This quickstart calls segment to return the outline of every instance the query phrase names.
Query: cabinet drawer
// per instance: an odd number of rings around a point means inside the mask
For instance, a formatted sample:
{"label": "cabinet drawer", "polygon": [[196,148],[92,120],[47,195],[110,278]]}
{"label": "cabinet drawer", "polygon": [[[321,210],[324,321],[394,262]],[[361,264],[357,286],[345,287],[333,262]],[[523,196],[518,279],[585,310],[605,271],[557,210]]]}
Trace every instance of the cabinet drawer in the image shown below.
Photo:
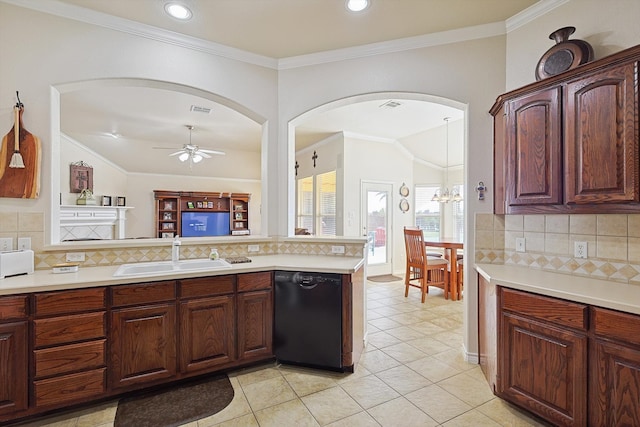
{"label": "cabinet drawer", "polygon": [[43,316],[64,314],[103,309],[105,308],[105,288],[92,288],[90,289],[74,290],[66,291],[41,293],[35,295],[35,314],[40,317]]}
{"label": "cabinet drawer", "polygon": [[184,298],[220,295],[234,293],[235,289],[235,275],[228,275],[224,276],[188,279],[180,281],[181,289],[181,297]]}
{"label": "cabinet drawer", "polygon": [[501,307],[505,310],[511,311],[537,319],[580,330],[587,330],[588,326],[588,306],[580,304],[524,292],[510,289],[502,288],[502,300]]}
{"label": "cabinet drawer", "polygon": [[69,343],[80,341],[105,337],[105,312],[98,312],[96,313],[91,313],[44,319],[38,319],[34,321],[35,347],[41,347]]}
{"label": "cabinet drawer", "polygon": [[114,307],[121,306],[137,305],[149,303],[168,301],[175,300],[176,296],[175,285],[176,281],[166,281],[162,282],[146,283],[118,286],[111,288],[112,296],[112,303]]}
{"label": "cabinet drawer", "polygon": [[238,291],[240,292],[257,290],[270,289],[272,288],[272,276],[271,272],[262,272],[258,273],[254,273],[238,274]]}
{"label": "cabinet drawer", "polygon": [[40,378],[53,375],[63,374],[76,371],[99,368],[105,366],[105,361],[106,339],[101,340],[38,350],[34,351],[35,361],[35,374],[36,378]]}
{"label": "cabinet drawer", "polygon": [[77,401],[90,397],[99,395],[105,392],[105,376],[106,368],[100,369],[37,381],[34,382],[34,389],[35,403],[37,407],[56,405]]}
{"label": "cabinet drawer", "polygon": [[5,297],[0,298],[0,321],[12,319],[18,319],[26,317],[28,314],[27,305],[28,297],[23,295],[19,296],[15,296]]}
{"label": "cabinet drawer", "polygon": [[611,310],[593,307],[592,309],[594,326],[595,333],[599,336],[606,338],[610,338],[620,340],[626,343],[631,343],[636,345],[640,345],[640,336],[637,331],[640,331],[640,316]]}

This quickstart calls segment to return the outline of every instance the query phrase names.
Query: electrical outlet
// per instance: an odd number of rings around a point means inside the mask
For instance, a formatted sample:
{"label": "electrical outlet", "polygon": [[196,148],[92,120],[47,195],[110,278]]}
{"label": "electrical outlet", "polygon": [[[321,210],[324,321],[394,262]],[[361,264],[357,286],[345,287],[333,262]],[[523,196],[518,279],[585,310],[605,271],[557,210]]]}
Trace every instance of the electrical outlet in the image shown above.
{"label": "electrical outlet", "polygon": [[31,249],[31,238],[29,237],[19,237],[18,240],[18,250],[26,250]]}
{"label": "electrical outlet", "polygon": [[250,252],[259,252],[260,250],[260,249],[259,245],[248,245],[247,251]]}
{"label": "electrical outlet", "polygon": [[586,259],[588,256],[588,247],[587,242],[583,241],[575,241],[574,244],[574,257],[577,258],[581,258]]}
{"label": "electrical outlet", "polygon": [[13,250],[13,238],[9,237],[4,237],[6,238],[0,238],[0,251],[9,251]]}
{"label": "electrical outlet", "polygon": [[74,253],[66,253],[66,261],[69,262],[84,262],[85,260],[85,253],[83,252],[78,252]]}
{"label": "electrical outlet", "polygon": [[332,246],[331,248],[331,252],[334,254],[344,254],[345,252],[345,246]]}
{"label": "electrical outlet", "polygon": [[516,252],[525,252],[526,248],[525,242],[525,238],[516,238]]}

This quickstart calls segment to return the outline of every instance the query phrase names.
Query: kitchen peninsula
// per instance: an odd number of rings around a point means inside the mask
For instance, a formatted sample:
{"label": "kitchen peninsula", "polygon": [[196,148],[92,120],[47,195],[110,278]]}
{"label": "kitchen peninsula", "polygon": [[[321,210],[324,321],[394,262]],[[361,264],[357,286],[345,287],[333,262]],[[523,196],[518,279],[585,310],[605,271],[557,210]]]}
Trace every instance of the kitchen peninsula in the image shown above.
{"label": "kitchen peninsula", "polygon": [[113,277],[118,265],[82,268],[76,273],[54,274],[49,270],[37,270],[34,274],[5,278],[0,283],[0,353],[9,355],[0,369],[0,383],[10,385],[0,398],[0,422],[18,419],[176,380],[238,367],[274,358],[272,349],[273,317],[273,270],[283,270],[339,273],[342,277],[342,359],[345,370],[354,370],[364,346],[364,261],[362,257],[319,255],[321,256],[274,254],[250,257],[251,261],[218,270]]}

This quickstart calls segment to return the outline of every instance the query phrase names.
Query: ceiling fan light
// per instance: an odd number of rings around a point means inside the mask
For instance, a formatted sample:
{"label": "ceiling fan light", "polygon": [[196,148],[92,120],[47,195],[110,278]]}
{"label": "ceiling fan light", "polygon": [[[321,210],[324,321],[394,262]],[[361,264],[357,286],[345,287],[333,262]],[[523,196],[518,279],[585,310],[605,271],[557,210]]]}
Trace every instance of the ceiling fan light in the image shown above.
{"label": "ceiling fan light", "polygon": [[347,0],[347,2],[346,6],[349,11],[356,12],[360,12],[366,9],[370,4],[370,0]]}
{"label": "ceiling fan light", "polygon": [[178,158],[181,162],[185,162],[189,157],[189,154],[186,152],[184,152],[180,154]]}
{"label": "ceiling fan light", "polygon": [[199,163],[203,158],[204,157],[199,154],[194,154],[192,158],[192,161],[195,163]]}

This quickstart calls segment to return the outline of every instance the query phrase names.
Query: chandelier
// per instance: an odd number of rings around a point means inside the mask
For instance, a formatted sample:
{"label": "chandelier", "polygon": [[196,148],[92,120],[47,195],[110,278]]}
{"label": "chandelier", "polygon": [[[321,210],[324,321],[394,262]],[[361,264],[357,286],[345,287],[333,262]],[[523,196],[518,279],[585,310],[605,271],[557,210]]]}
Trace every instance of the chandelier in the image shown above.
{"label": "chandelier", "polygon": [[436,201],[442,203],[447,203],[450,201],[455,202],[459,202],[463,200],[463,199],[456,186],[453,186],[450,193],[448,186],[449,180],[449,123],[450,117],[446,117],[443,119],[446,123],[446,179],[444,188],[440,188],[435,191],[434,195],[431,200]]}

